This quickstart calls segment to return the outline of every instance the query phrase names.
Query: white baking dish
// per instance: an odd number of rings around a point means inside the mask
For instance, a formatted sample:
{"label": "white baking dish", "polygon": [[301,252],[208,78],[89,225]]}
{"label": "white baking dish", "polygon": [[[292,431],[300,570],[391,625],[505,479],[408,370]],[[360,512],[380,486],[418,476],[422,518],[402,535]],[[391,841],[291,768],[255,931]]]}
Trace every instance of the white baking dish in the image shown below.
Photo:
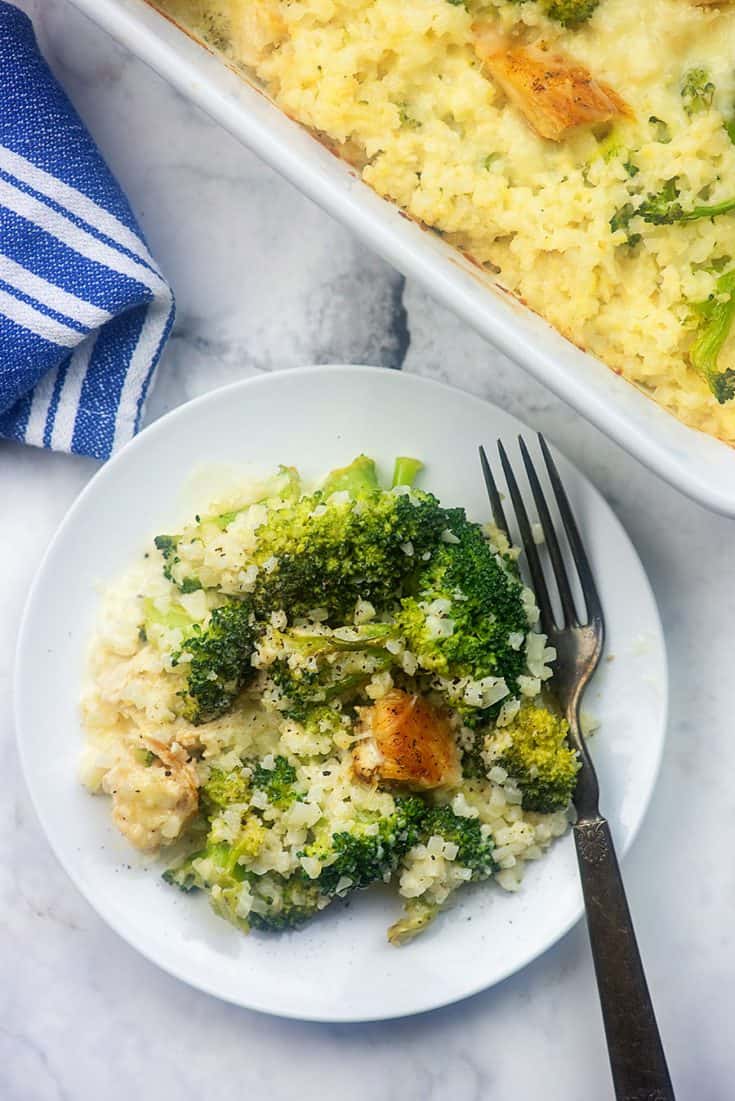
{"label": "white baking dish", "polygon": [[553,328],[494,285],[492,279],[436,236],[413,223],[359,180],[351,169],[304,129],[284,115],[255,85],[244,80],[142,0],[71,0],[76,5],[332,215],[353,229],[367,244],[405,274],[421,281],[435,296],[637,458],[677,488],[708,507],[735,517],[735,451],[718,441],[687,428],[598,361],[567,342]]}

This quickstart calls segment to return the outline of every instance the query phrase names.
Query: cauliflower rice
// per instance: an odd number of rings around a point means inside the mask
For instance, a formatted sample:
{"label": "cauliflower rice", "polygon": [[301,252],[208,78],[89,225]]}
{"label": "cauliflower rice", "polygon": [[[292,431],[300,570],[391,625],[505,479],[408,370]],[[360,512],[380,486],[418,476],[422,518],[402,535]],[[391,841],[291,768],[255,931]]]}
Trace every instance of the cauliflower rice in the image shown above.
{"label": "cauliflower rice", "polygon": [[[364,832],[378,834],[379,822],[393,815],[406,786],[356,775],[355,750],[367,738],[366,719],[401,686],[430,700],[444,699],[435,713],[451,732],[452,753],[467,754],[477,742],[477,730],[465,725],[474,708],[483,708],[481,774],[459,775],[423,795],[433,806],[450,808],[455,821],[476,820],[482,844],[492,847],[494,881],[508,892],[519,889],[525,864],[538,858],[569,827],[569,805],[544,813],[524,810],[522,788],[497,759],[523,709],[537,703],[555,654],[537,630],[538,612],[530,589],[519,590],[527,630],[509,638],[510,648],[525,656],[516,695],[497,676],[478,680],[434,676],[425,655],[409,651],[405,638],[391,635],[380,653],[373,649],[340,652],[330,669],[357,679],[359,687],[297,718],[286,706],[274,671],[287,651],[287,671],[299,677],[313,669],[315,651],[283,650],[289,631],[311,632],[312,643],[325,638],[347,645],[355,633],[389,631],[391,620],[366,599],[357,600],[348,623],[331,634],[326,609],[315,608],[302,618],[279,606],[261,618],[247,685],[233,697],[224,713],[189,721],[182,709],[198,631],[206,629],[225,599],[249,601],[258,575],[278,570],[279,562],[254,563],[266,520],[287,508],[282,472],[269,485],[244,483],[236,493],[212,501],[177,538],[175,561],[153,546],[104,595],[81,702],[86,741],[82,764],[82,780],[91,792],[111,796],[113,821],[134,847],[152,853],[177,842],[175,852],[202,844],[202,806],[207,806],[208,849],[192,861],[198,887],[207,882],[214,908],[244,929],[272,912],[272,887],[297,874],[304,884],[318,883],[335,855],[319,856],[314,838],[352,830],[356,821],[373,822]],[[385,874],[409,906],[419,903],[412,933],[473,876],[454,841],[441,834],[418,837]],[[514,551],[499,532],[489,529],[484,533],[496,561],[514,578]],[[237,849],[237,894],[213,868],[214,854]],[[345,875],[311,907],[318,910],[361,884]],[[286,769],[298,799],[284,798],[267,782]],[[344,493],[335,493],[311,512],[311,517],[345,506]],[[230,786],[227,798],[218,802],[213,786],[223,777]],[[439,541],[449,547],[460,540],[445,530]],[[449,610],[433,605],[425,621]],[[447,641],[443,629],[428,648]],[[193,575],[202,586],[188,591]]]}
{"label": "cauliflower rice", "polygon": [[[735,220],[732,215],[663,225],[624,224],[628,208],[675,180],[683,208],[733,197],[735,148],[726,128],[735,115],[735,8],[702,0],[601,0],[587,23],[569,28],[544,14],[549,0],[406,0],[398,6],[391,0],[156,0],[157,4],[261,81],[281,109],[331,142],[375,190],[470,255],[575,344],[597,356],[688,425],[735,443],[735,401],[720,404],[691,363],[701,304],[733,299],[717,279],[734,268]],[[629,109],[609,124],[576,126],[556,142],[537,135],[477,55],[478,28],[573,58],[618,95]],[[709,83],[704,109],[688,113],[681,84],[693,69],[704,69]],[[735,337],[730,336],[719,354],[718,368],[724,373],[735,368]]]}

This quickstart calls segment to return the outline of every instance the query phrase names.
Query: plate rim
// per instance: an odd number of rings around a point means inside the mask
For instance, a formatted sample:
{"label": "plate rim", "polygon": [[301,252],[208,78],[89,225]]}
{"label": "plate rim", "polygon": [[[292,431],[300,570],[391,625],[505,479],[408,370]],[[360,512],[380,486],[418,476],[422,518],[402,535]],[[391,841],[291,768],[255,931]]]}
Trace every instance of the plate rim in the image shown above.
{"label": "plate rim", "polygon": [[[113,909],[105,906],[103,900],[92,899],[66,857],[36,796],[30,764],[26,754],[20,688],[34,603],[42,578],[59,542],[86,500],[123,456],[140,447],[141,441],[163,430],[185,410],[219,400],[223,394],[269,384],[287,376],[325,375],[335,372],[373,376],[377,373],[440,392],[449,392],[497,410],[528,427],[522,420],[483,398],[450,384],[384,367],[335,363],[277,369],[214,388],[176,406],[147,426],[128,442],[95,472],[74,500],[56,528],[37,567],[25,600],[16,642],[12,685],[15,741],[26,791],[45,838],[55,858],[81,896],[103,922],[131,948],[165,973],[190,987],[226,1003],[279,1018],[308,1022],[353,1024],[403,1019],[450,1006],[494,988],[526,968],[560,942],[584,917],[584,904],[547,940],[523,954],[520,960],[500,969],[489,983],[482,980],[473,983],[461,993],[432,999],[428,1004],[391,1013],[312,1013],[273,1007],[256,999],[247,999],[223,993],[205,979],[195,979],[182,973],[178,967],[158,959],[153,950],[138,942],[124,930]],[[637,550],[620,519],[593,482],[561,451],[562,455],[578,477],[602,500],[612,521],[635,555],[651,603],[661,660],[660,736],[650,783],[639,818],[626,839],[616,850],[622,863],[636,841],[647,817],[659,779],[668,733],[670,692],[669,663],[663,626],[655,594]],[[560,451],[552,444],[552,451]]]}

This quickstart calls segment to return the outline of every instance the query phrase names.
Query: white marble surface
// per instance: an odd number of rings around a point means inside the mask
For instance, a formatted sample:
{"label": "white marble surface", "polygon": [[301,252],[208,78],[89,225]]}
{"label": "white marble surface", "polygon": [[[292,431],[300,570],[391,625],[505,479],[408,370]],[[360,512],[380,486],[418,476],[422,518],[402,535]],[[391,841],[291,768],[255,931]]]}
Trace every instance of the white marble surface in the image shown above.
{"label": "white marble surface", "polygon": [[[669,742],[659,786],[641,835],[625,864],[626,883],[680,1101],[718,1101],[732,1096],[735,989],[733,814],[732,625],[735,619],[732,522],[707,514],[664,485],[390,269],[68,6],[65,0],[20,0],[35,18],[48,57],[133,201],[153,249],[176,287],[180,315],[149,408],[149,419],[203,391],[260,371],[313,362],[376,362],[439,378],[489,398],[541,429],[590,475],[618,512],[640,551],[659,600],[668,640],[672,678]],[[18,768],[11,713],[12,654],[23,601],[38,561],[60,517],[96,468],[94,462],[0,444],[0,489],[4,534],[0,544],[0,760],[5,792],[0,809],[0,1098],[7,1101],[215,1099],[406,1101],[600,1101],[612,1095],[586,934],[580,927],[522,974],[464,1004],[416,1019],[381,1025],[333,1027],[283,1022],[220,1004],[157,971],[106,929],[56,865],[30,807]]]}

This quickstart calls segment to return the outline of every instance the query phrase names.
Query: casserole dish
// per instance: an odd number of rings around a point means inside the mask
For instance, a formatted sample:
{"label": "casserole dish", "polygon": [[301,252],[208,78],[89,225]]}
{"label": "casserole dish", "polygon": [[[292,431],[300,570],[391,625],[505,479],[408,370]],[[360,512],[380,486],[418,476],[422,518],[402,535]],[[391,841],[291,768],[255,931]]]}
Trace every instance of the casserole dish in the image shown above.
{"label": "casserole dish", "polygon": [[683,425],[599,361],[572,345],[544,321],[492,282],[492,277],[434,234],[415,224],[356,177],[356,172],[274,105],[255,82],[245,79],[142,0],[71,0],[76,5],[332,215],[353,229],[366,243],[406,275],[418,279],[436,297],[618,443],[678,489],[710,508],[735,517],[735,457],[728,446]]}

